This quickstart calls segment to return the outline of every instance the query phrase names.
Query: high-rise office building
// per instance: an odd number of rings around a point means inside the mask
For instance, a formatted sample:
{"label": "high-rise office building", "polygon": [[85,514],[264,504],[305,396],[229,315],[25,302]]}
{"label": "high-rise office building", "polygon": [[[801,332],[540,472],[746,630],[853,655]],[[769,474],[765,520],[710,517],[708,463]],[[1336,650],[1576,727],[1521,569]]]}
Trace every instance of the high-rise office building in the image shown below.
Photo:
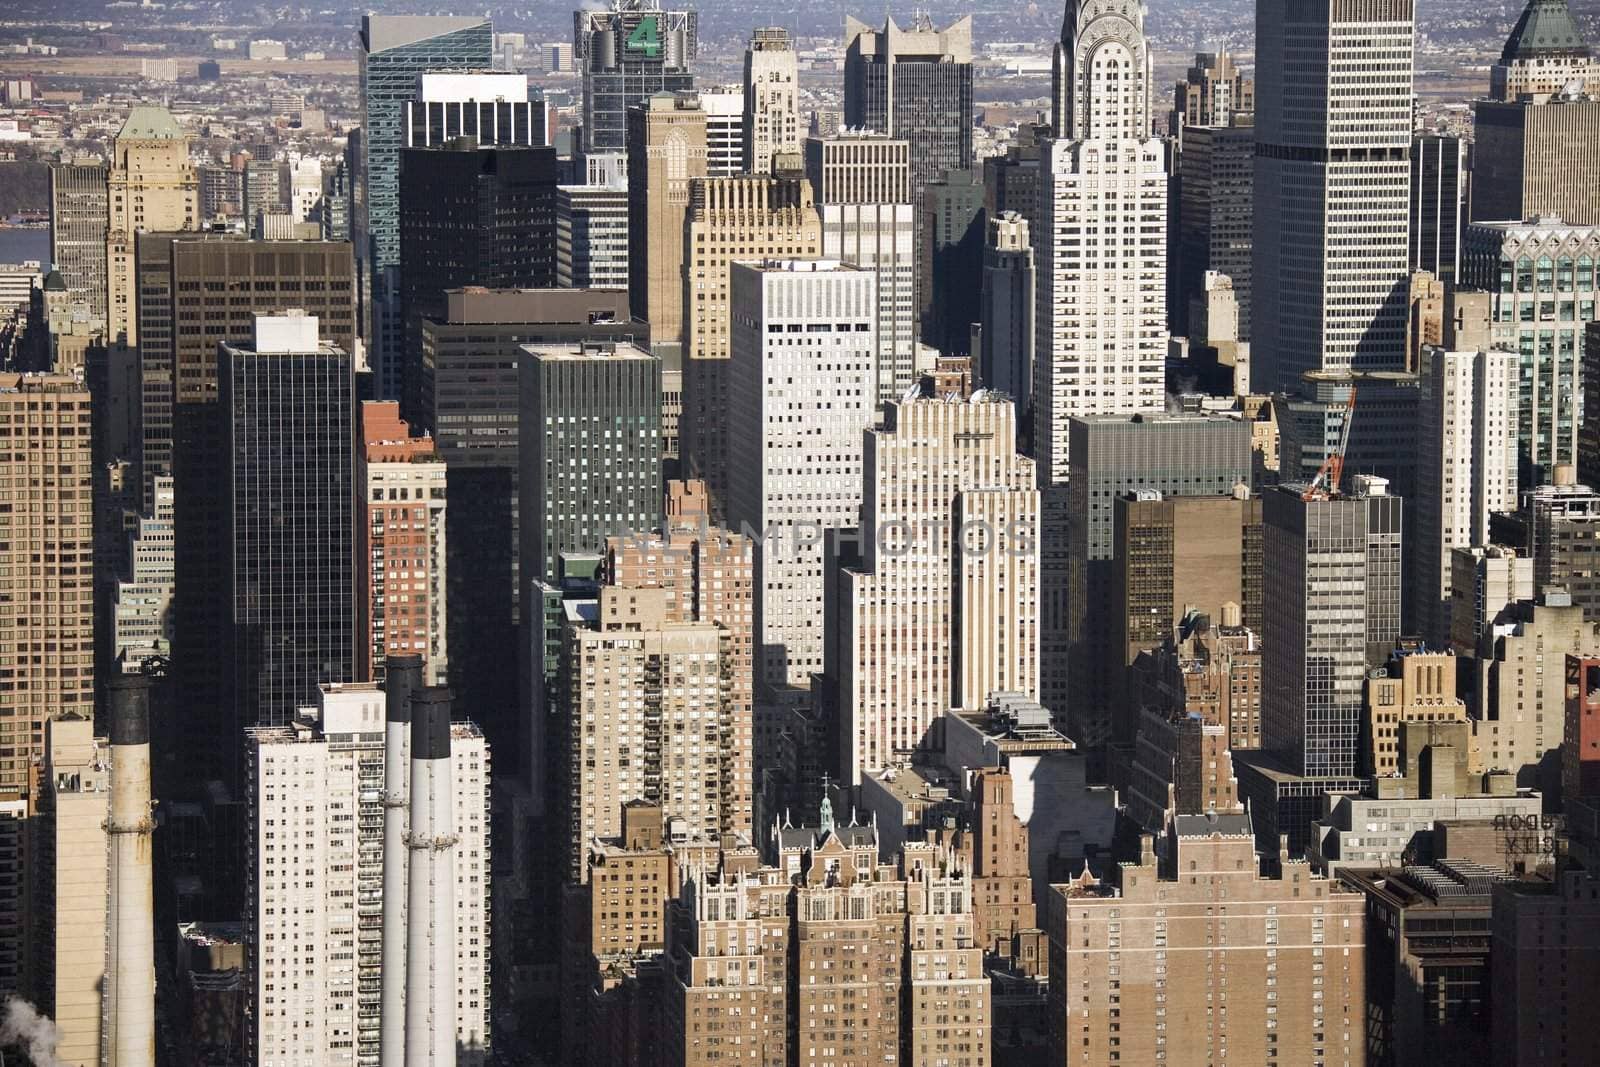
{"label": "high-rise office building", "polygon": [[32,788],[32,764],[42,753],[45,720],[71,715],[94,718],[94,538],[91,479],[90,394],[81,381],[69,375],[0,375],[0,422],[7,444],[0,467],[13,485],[30,487],[16,492],[0,522],[0,591],[9,606],[0,615],[0,655],[10,661],[9,689],[0,694],[0,738],[6,751],[0,758],[0,793],[27,796]]}
{"label": "high-rise office building", "polygon": [[629,302],[633,315],[649,323],[652,349],[659,353],[663,345],[681,345],[683,330],[685,244],[682,231],[689,206],[691,180],[708,175],[706,116],[692,93],[655,93],[628,111],[627,157],[629,282]]}
{"label": "high-rise office building", "polygon": [[1600,66],[1564,0],[1529,0],[1491,71],[1490,98],[1475,102],[1471,216],[1474,221],[1518,221],[1544,215],[1558,215],[1570,224],[1600,225],[1600,199],[1594,191],[1600,186]]}
{"label": "high-rise office building", "polygon": [[464,136],[474,138],[480,146],[545,146],[543,101],[531,100],[526,74],[485,70],[423,72],[417,76],[415,97],[404,102],[402,148],[439,147]]}
{"label": "high-rise office building", "polygon": [[[323,684],[290,721],[248,731],[248,838],[251,842],[246,930],[250,931],[248,1044],[258,1061],[307,1058],[320,1066],[377,1064],[383,1019],[379,985],[383,977],[381,912],[406,902],[385,899],[384,846],[386,693],[374,684]],[[456,1011],[454,1015],[459,1064],[480,1064],[489,1039],[490,849],[489,789],[491,752],[480,731],[471,721],[449,724],[450,795],[445,801],[453,811]]]}
{"label": "high-rise office building", "polygon": [[1188,147],[1187,127],[1234,127],[1234,116],[1253,112],[1255,108],[1255,79],[1244,74],[1230,53],[1224,50],[1216,53],[1195,53],[1195,63],[1187,69],[1184,81],[1176,83],[1173,107],[1168,120],[1168,133],[1182,142],[1185,151]]}
{"label": "high-rise office building", "polygon": [[495,290],[468,288],[448,291],[443,314],[423,319],[424,380],[432,417],[434,444],[447,470],[447,628],[453,690],[463,705],[477,708],[481,727],[500,753],[500,765],[508,775],[521,772],[516,675],[504,665],[517,662],[516,629],[519,622],[519,553],[520,387],[525,344],[575,344],[585,340],[632,342],[641,327],[630,321],[625,290]]}
{"label": "high-rise office building", "polygon": [[796,176],[697,179],[690,183],[689,208],[684,224],[683,323],[684,352],[681,448],[689,475],[705,481],[715,514],[723,514],[728,505],[730,467],[740,459],[729,447],[729,363],[732,308],[729,275],[733,261],[772,258],[811,258],[822,254],[822,232],[809,181]]}
{"label": "high-rise office building", "polygon": [[711,177],[734,177],[745,173],[744,159],[745,155],[743,109],[743,95],[738,86],[722,86],[711,88],[701,88],[697,94],[702,109],[706,112],[707,130],[707,174]]}
{"label": "high-rise office building", "polygon": [[1587,324],[1583,337],[1581,381],[1583,401],[1580,422],[1576,467],[1579,480],[1591,485],[1600,484],[1600,320]]}
{"label": "high-rise office building", "polygon": [[1452,550],[1451,604],[1449,611],[1450,633],[1449,647],[1459,657],[1477,657],[1485,641],[1493,637],[1492,628],[1501,614],[1519,601],[1533,601],[1535,593],[1533,583],[1533,561],[1527,554],[1507,545],[1490,544]]}
{"label": "high-rise office building", "polygon": [[1253,230],[1255,133],[1249,115],[1234,113],[1231,126],[1190,126],[1183,131],[1183,147],[1179,157],[1179,193],[1178,220],[1170,244],[1177,256],[1175,301],[1168,314],[1175,334],[1197,339],[1194,302],[1205,298],[1207,272],[1227,275],[1238,306],[1237,341],[1250,340]]}
{"label": "high-rise office building", "polygon": [[729,671],[729,733],[722,742],[732,755],[732,797],[725,800],[723,830],[752,833],[755,754],[773,753],[762,764],[774,765],[777,739],[774,731],[763,737],[753,719],[753,644],[754,548],[750,537],[710,525],[706,491],[702,482],[669,482],[664,520],[659,533],[607,538],[604,575],[608,584],[624,589],[657,588],[667,590],[664,621],[710,623],[730,633],[732,642],[721,654]]}
{"label": "high-rise office building", "polygon": [[189,137],[169,111],[162,107],[135,106],[114,140],[112,163],[107,177],[106,272],[107,300],[105,312],[108,341],[123,341],[131,346],[139,342],[137,327],[138,290],[135,265],[135,236],[145,232],[195,230],[200,222],[198,178],[188,156]]}
{"label": "high-rise office building", "polygon": [[405,144],[405,104],[417,97],[420,75],[433,70],[484,70],[492,67],[492,23],[482,17],[371,15],[363,15],[358,54],[362,116],[352,222],[356,257],[362,284],[363,331],[380,398],[399,399],[404,325],[400,318],[397,269],[399,264],[399,152]]}
{"label": "high-rise office building", "polygon": [[980,393],[907,398],[888,405],[881,428],[867,431],[863,464],[865,488],[861,506],[862,554],[841,576],[836,637],[828,642],[840,654],[826,666],[838,688],[840,768],[849,783],[893,765],[919,746],[936,721],[951,708],[980,709],[991,693],[1002,691],[1038,696],[1039,620],[1037,597],[1040,504],[1031,461],[1017,453],[1014,407],[1003,395]]}
{"label": "high-rise office building", "polygon": [[[1414,6],[1411,0],[1374,4],[1341,1],[1317,7],[1264,4],[1257,9],[1255,225],[1253,244],[1252,341],[1257,391],[1300,392],[1302,374],[1311,370],[1397,369],[1404,366],[1413,88]],[[1330,95],[1329,84],[1343,85],[1348,90]]]}
{"label": "high-rise office building", "polygon": [[873,421],[878,306],[874,274],[827,260],[733,264],[730,279],[731,335],[728,397],[728,452],[741,460],[730,468],[727,520],[767,534],[756,555],[756,681],[759,689],[807,688],[812,673],[824,668],[823,575],[827,530],[856,526],[861,517],[863,432]]}
{"label": "high-rise office building", "polygon": [[556,200],[556,284],[563,289],[627,289],[629,280],[628,232],[629,196],[625,181],[607,185],[558,185]]}
{"label": "high-rise office building", "polygon": [[980,322],[980,288],[972,283],[981,274],[986,233],[982,171],[978,168],[947,172],[927,183],[917,204],[916,232],[918,241],[917,305],[920,341],[949,356],[970,356],[973,324]]}
{"label": "high-rise office building", "polygon": [[558,582],[560,556],[571,553],[599,554],[610,536],[654,529],[661,512],[660,413],[661,361],[628,343],[525,345],[521,372],[520,573],[525,605],[534,603],[527,592],[532,581]]}
{"label": "high-rise office building", "polygon": [[[1146,836],[1140,862],[1120,865],[1103,880],[1088,872],[1052,890],[1048,921],[1052,977],[1049,1002],[1052,1062],[1157,1063],[1188,1067],[1224,1062],[1365,1063],[1365,897],[1326,879],[1313,877],[1305,860],[1289,857],[1272,876],[1262,874],[1249,815],[1212,813],[1174,816],[1155,851]],[[1203,1018],[1211,1024],[1203,1028],[1179,1021]]]}
{"label": "high-rise office building", "polygon": [[802,135],[798,107],[798,61],[796,49],[787,29],[780,26],[766,26],[753,29],[744,57],[743,141],[745,152],[743,173],[771,173],[775,171],[775,156],[795,156],[800,152]]}
{"label": "high-rise office building", "polygon": [[1263,565],[1265,586],[1272,591],[1264,606],[1263,748],[1286,755],[1296,775],[1347,777],[1357,772],[1363,681],[1368,670],[1384,665],[1400,632],[1401,499],[1387,494],[1384,480],[1362,476],[1348,497],[1312,492],[1297,482],[1276,487],[1264,495]]}
{"label": "high-rise office building", "polygon": [[109,218],[108,171],[102,159],[90,157],[52,165],[50,171],[50,259],[61,276],[73,301],[84,303],[95,318],[104,315],[106,306],[106,230]]}
{"label": "high-rise office building", "polygon": [[555,257],[556,158],[553,147],[484,147],[470,137],[462,137],[437,148],[404,148],[399,155],[399,288],[405,343],[401,380],[402,413],[416,426],[432,429],[425,400],[421,321],[444,311],[447,290],[470,285],[491,288],[554,288],[556,280]]}
{"label": "high-rise office building", "polygon": [[805,169],[822,223],[822,256],[875,272],[880,310],[877,325],[876,401],[882,403],[902,396],[915,380],[916,330],[914,303],[915,220],[910,191],[910,142],[866,131],[846,130],[828,138],[808,137],[804,144]]}
{"label": "high-rise office building", "polygon": [[1490,514],[1517,510],[1517,492],[1515,384],[1517,358],[1504,351],[1453,352],[1432,346],[1422,349],[1417,473],[1413,498],[1415,523],[1409,532],[1412,554],[1407,596],[1423,637],[1435,647],[1443,647],[1451,631],[1453,550],[1488,544]]}
{"label": "high-rise office building", "polygon": [[[1056,59],[1056,138],[1043,148],[1038,219],[1034,222],[1037,281],[1033,454],[1040,464],[1041,486],[1053,487],[1065,479],[1069,461],[1069,423],[1072,417],[1158,411],[1163,408],[1167,318],[1165,297],[1168,176],[1163,147],[1152,135],[1149,108],[1149,61],[1141,8],[1111,9],[1074,2],[1068,6]],[[1116,252],[1103,252],[1098,242],[1116,233]]]}
{"label": "high-rise office building", "polygon": [[980,297],[981,351],[976,354],[980,379],[984,387],[1001,391],[1012,398],[1020,417],[1031,411],[1032,401],[1036,272],[1028,221],[1015,211],[988,218],[988,236],[985,244]]}
{"label": "high-rise office building", "polygon": [[926,15],[919,15],[913,27],[904,30],[889,17],[880,32],[850,15],[845,18],[844,125],[909,141],[911,202],[920,204],[924,188],[946,172],[973,167],[973,61],[971,16],[964,17],[937,30]]}
{"label": "high-rise office building", "polygon": [[574,54],[582,82],[580,155],[631,149],[632,136],[628,134],[627,112],[658,93],[688,91],[694,89],[693,67],[698,45],[698,15],[692,10],[666,10],[659,0],[613,0],[609,7],[574,11]]}
{"label": "high-rise office building", "polygon": [[243,211],[247,224],[253,226],[261,214],[271,215],[281,211],[283,202],[279,163],[270,158],[248,160],[244,169],[244,196]]}
{"label": "high-rise office building", "polygon": [[1457,280],[1463,222],[1465,218],[1467,181],[1466,142],[1457,135],[1418,133],[1413,136],[1411,150],[1410,268],[1414,271],[1427,271],[1442,283],[1453,284]]}
{"label": "high-rise office building", "polygon": [[1600,262],[1600,224],[1570,226],[1559,218],[1471,224],[1464,229],[1461,282],[1489,293],[1492,345],[1518,353],[1517,428],[1519,459],[1529,485],[1548,477],[1556,466],[1576,463],[1581,419],[1583,336],[1586,324],[1597,320],[1596,300],[1600,293],[1595,263]]}
{"label": "high-rise office building", "polygon": [[222,599],[229,627],[231,722],[236,727],[289,724],[297,708],[315,699],[320,684],[352,678],[356,661],[354,546],[354,386],[352,360],[344,350],[320,338],[317,318],[302,315],[258,316],[253,344],[221,344],[218,356],[219,405],[223,427],[221,447],[213,459],[213,477],[220,481],[227,508],[221,539],[225,559],[224,583],[210,593]]}
{"label": "high-rise office building", "polygon": [[393,401],[368,401],[361,405],[359,415],[361,442],[354,484],[361,495],[357,518],[359,538],[356,610],[359,630],[357,676],[382,683],[385,676],[384,662],[391,655],[422,655],[428,684],[442,684],[448,676],[447,606],[446,469],[429,436],[413,436]]}
{"label": "high-rise office building", "polygon": [[566,846],[563,850],[563,875],[573,883],[586,881],[589,846],[594,839],[617,836],[624,802],[638,800],[660,805],[667,820],[680,821],[685,831],[713,842],[736,828],[735,795],[748,795],[749,783],[735,783],[735,772],[748,773],[734,750],[733,631],[709,622],[669,621],[667,589],[602,586],[595,610],[573,613],[564,638],[560,682],[561,721],[565,730],[557,758],[565,773]]}
{"label": "high-rise office building", "polygon": [[1114,606],[1111,601],[1116,529],[1116,497],[1139,489],[1167,495],[1233,497],[1239,485],[1249,486],[1251,467],[1249,424],[1222,417],[1183,415],[1103,415],[1072,420],[1072,460],[1058,536],[1064,535],[1065,548],[1045,529],[1045,554],[1041,594],[1044,617],[1042,701],[1079,746],[1100,746],[1113,739],[1113,703],[1121,691],[1122,650],[1112,645]]}

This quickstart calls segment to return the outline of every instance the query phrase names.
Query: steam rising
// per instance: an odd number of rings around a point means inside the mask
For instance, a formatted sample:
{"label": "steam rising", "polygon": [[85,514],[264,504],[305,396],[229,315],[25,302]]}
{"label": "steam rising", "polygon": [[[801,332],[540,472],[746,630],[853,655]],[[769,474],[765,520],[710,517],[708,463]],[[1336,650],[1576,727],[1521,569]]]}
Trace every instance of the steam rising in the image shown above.
{"label": "steam rising", "polygon": [[0,1046],[24,1048],[35,1067],[62,1067],[56,1055],[56,1048],[62,1036],[60,1029],[51,1019],[41,1014],[27,1001],[15,996],[6,999],[3,1019],[0,1023]]}

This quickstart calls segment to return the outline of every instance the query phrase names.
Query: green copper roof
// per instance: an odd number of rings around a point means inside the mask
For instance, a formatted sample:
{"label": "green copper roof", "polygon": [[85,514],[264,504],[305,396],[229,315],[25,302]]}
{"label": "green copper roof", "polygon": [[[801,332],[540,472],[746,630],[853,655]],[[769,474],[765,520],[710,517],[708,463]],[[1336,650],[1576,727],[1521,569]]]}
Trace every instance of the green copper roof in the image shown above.
{"label": "green copper roof", "polygon": [[1502,63],[1554,54],[1588,54],[1589,50],[1573,20],[1565,0],[1530,0],[1508,39],[1501,56]]}
{"label": "green copper roof", "polygon": [[118,139],[155,140],[182,140],[186,135],[169,110],[163,107],[151,106],[134,106],[118,135]]}

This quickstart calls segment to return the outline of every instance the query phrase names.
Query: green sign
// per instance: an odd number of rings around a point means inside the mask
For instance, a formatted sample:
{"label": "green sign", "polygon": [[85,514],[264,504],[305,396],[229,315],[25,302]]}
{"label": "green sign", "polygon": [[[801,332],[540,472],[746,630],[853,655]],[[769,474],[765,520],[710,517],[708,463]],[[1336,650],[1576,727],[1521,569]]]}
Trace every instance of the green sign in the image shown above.
{"label": "green sign", "polygon": [[638,52],[648,57],[657,57],[660,53],[660,39],[657,16],[647,16],[641,20],[629,34],[625,41],[625,47],[628,52]]}

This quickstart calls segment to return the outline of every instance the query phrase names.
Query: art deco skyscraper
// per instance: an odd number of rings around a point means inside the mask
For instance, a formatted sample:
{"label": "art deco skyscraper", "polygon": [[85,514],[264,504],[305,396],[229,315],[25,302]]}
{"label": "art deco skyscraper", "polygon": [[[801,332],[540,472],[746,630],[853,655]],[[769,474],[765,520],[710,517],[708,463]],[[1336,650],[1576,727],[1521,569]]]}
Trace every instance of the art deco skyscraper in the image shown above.
{"label": "art deco skyscraper", "polygon": [[135,235],[144,232],[194,230],[200,221],[198,177],[188,158],[189,136],[164,107],[135,107],[117,135],[108,180],[108,216],[106,232],[107,335],[109,340],[137,344],[137,289],[135,265]]}
{"label": "art deco skyscraper", "polygon": [[31,763],[43,753],[45,720],[71,714],[94,718],[94,662],[93,535],[89,390],[74,377],[51,375],[0,375],[0,473],[15,489],[0,520],[0,651],[10,673],[0,698],[0,793],[26,795],[30,788]]}
{"label": "art deco skyscraper", "polygon": [[660,93],[629,109],[627,147],[629,305],[633,316],[649,323],[653,350],[661,355],[661,345],[680,345],[683,328],[684,283],[682,271],[684,260],[683,221],[689,205],[690,181],[707,175],[707,116],[692,93]]}
{"label": "art deco skyscraper", "polygon": [[827,665],[839,688],[841,768],[850,781],[891,765],[919,745],[935,721],[951,708],[979,709],[992,691],[1011,691],[1037,697],[1039,672],[1038,559],[1039,503],[1032,461],[1017,454],[1014,407],[1002,394],[934,395],[890,403],[882,427],[866,433],[861,561],[844,573],[837,621],[839,662]]}
{"label": "art deco skyscraper", "polygon": [[1070,0],[1056,54],[1056,138],[1043,149],[1039,224],[1034,231],[1037,279],[1034,453],[1046,488],[1066,478],[1069,445],[1068,420],[1077,416],[1158,411],[1163,407],[1166,340],[1166,270],[1167,176],[1163,146],[1150,134],[1150,57],[1144,36],[1142,8],[1128,3],[1117,7]]}
{"label": "art deco skyscraper", "polygon": [[796,50],[787,30],[781,26],[755,28],[745,54],[744,99],[744,170],[749,173],[769,173],[774,170],[774,155],[799,153],[801,134],[797,102],[798,78]]}
{"label": "art deco skyscraper", "polygon": [[1299,393],[1304,372],[1404,368],[1407,317],[1408,229],[1413,93],[1414,0],[1329,0],[1310,5],[1261,4],[1257,9],[1256,193],[1252,309],[1252,352],[1257,390]]}

